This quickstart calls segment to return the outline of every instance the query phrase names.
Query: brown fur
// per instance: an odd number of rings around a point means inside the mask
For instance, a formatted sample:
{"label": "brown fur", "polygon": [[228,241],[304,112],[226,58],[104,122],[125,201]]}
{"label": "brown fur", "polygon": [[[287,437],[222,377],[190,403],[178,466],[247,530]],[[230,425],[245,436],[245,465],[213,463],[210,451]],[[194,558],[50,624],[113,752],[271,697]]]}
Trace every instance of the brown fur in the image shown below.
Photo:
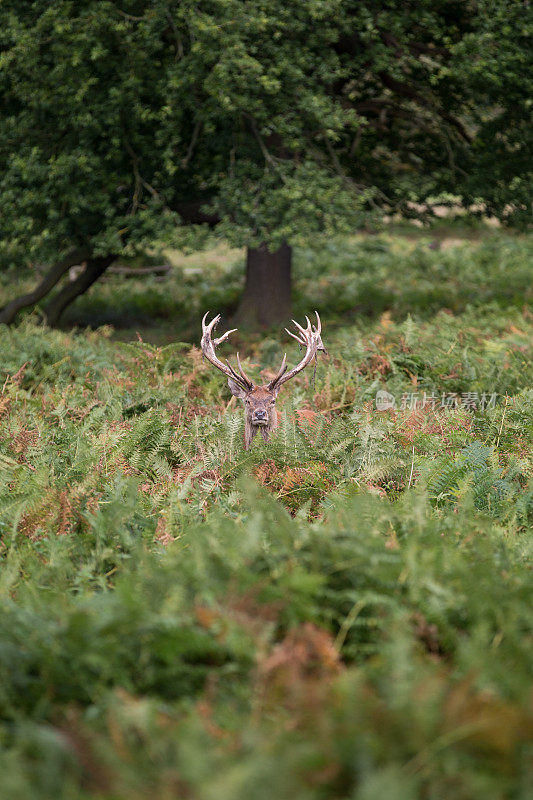
{"label": "brown fur", "polygon": [[225,365],[217,356],[215,350],[218,345],[225,341],[236,329],[231,330],[216,339],[212,339],[212,332],[220,320],[220,315],[215,316],[211,322],[207,323],[208,312],[202,318],[202,336],[201,345],[204,356],[218,369],[228,377],[228,384],[232,394],[242,400],[245,408],[245,450],[249,449],[255,435],[260,431],[264,441],[269,441],[272,429],[277,426],[277,413],[275,407],[276,398],[282,385],[304,369],[316,356],[318,351],[326,353],[321,337],[321,324],[319,315],[316,311],[316,326],[312,325],[308,317],[306,317],[307,327],[303,327],[293,320],[297,330],[297,334],[287,331],[298,343],[306,348],[305,354],[297,365],[289,370],[285,354],[279,371],[267,385],[257,387],[245,373],[237,352],[238,374],[226,358]]}
{"label": "brown fur", "polygon": [[245,412],[245,450],[249,449],[255,435],[260,431],[264,441],[269,441],[272,430],[277,426],[277,415],[275,404],[279,389],[270,390],[267,386],[254,387],[247,392],[234,381],[228,378],[228,385],[233,394],[243,401]]}

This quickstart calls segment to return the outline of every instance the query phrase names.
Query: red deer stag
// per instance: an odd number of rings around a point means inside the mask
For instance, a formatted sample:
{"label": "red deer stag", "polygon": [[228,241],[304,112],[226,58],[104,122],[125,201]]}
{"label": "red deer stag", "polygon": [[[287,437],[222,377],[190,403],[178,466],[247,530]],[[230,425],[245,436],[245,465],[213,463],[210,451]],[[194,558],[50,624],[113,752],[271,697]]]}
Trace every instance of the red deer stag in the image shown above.
{"label": "red deer stag", "polygon": [[317,323],[314,327],[306,316],[307,328],[302,327],[294,321],[299,334],[293,333],[287,329],[288,333],[307,349],[299,364],[288,371],[285,354],[280,368],[276,376],[267,385],[257,386],[244,372],[238,352],[237,354],[238,374],[227,359],[223,364],[218,358],[215,352],[217,346],[228,339],[229,335],[238,329],[233,329],[213,340],[212,333],[220,320],[219,314],[210,323],[206,325],[207,312],[202,321],[203,333],[201,343],[202,351],[207,360],[228,377],[228,384],[232,394],[243,401],[245,409],[245,450],[249,448],[254,437],[260,429],[263,440],[269,441],[272,429],[277,425],[276,400],[281,386],[300,372],[316,357],[318,351],[326,352],[321,337],[321,323],[319,315],[316,311]]}

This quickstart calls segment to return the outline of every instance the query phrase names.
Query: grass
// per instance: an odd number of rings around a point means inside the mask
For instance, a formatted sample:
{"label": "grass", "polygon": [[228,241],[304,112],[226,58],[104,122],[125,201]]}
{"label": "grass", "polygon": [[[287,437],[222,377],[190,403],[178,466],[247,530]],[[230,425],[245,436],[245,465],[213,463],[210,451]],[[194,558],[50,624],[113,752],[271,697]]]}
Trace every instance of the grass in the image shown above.
{"label": "grass", "polygon": [[[168,282],[108,280],[81,300],[75,314],[145,314],[144,341],[117,341],[113,329],[47,331],[31,316],[12,329],[1,327],[0,464],[0,797],[31,799],[250,798],[290,797],[304,800],[438,798],[526,799],[532,780],[533,719],[531,705],[531,525],[533,514],[530,272],[531,242],[497,232],[450,248],[433,249],[425,236],[386,235],[320,244],[296,253],[297,314],[319,308],[331,357],[288,384],[279,397],[280,425],[269,446],[258,440],[247,454],[242,449],[243,420],[220,375],[204,362],[194,345],[203,309],[232,312],[242,280],[233,252],[176,267]],[[235,336],[251,372],[269,375],[286,344],[277,330],[260,337],[241,332]],[[375,408],[379,389],[395,398],[395,408]]]}

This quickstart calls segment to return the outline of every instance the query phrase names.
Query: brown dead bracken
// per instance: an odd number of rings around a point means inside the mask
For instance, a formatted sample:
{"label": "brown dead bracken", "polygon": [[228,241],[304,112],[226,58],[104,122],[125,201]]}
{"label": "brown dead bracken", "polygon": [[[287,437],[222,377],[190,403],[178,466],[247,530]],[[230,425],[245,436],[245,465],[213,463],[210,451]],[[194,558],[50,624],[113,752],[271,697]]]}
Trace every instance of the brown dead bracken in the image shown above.
{"label": "brown dead bracken", "polygon": [[319,315],[316,311],[317,325],[315,327],[306,316],[307,328],[303,327],[293,320],[298,332],[297,335],[286,329],[289,334],[305,347],[305,353],[299,364],[288,371],[285,354],[280,368],[276,376],[267,385],[257,386],[245,373],[237,352],[238,373],[226,359],[225,364],[218,359],[214,349],[238,329],[229,330],[219,338],[213,339],[212,332],[220,320],[219,314],[210,323],[206,324],[207,312],[202,321],[202,334],[201,346],[203,354],[213,365],[227,376],[231,393],[243,401],[245,409],[245,449],[249,448],[254,437],[259,430],[265,441],[269,441],[272,429],[277,425],[276,400],[281,386],[300,372],[314,359],[319,351],[327,353],[321,338],[321,323]]}

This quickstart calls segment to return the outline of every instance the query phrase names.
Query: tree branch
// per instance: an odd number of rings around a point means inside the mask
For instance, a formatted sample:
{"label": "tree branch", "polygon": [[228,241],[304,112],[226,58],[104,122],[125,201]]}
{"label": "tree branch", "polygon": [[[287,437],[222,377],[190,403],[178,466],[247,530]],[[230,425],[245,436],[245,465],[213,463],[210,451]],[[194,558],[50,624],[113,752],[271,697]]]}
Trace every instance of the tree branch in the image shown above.
{"label": "tree branch", "polygon": [[58,293],[47,305],[44,310],[47,321],[49,325],[56,325],[66,307],[72,303],[76,298],[82,294],[104,273],[107,268],[115,259],[115,255],[108,255],[108,256],[93,258],[88,261],[86,269],[80,274],[76,280],[70,283],[63,288]]}
{"label": "tree branch", "polygon": [[325,133],[323,137],[330,157],[333,165],[336,171],[339,176],[345,177],[345,174],[342,168],[338,158],[328,137]]}
{"label": "tree branch", "polygon": [[[127,151],[131,157],[135,182],[134,193],[132,198],[131,215],[134,215],[139,206],[142,195],[142,186],[158,201],[161,202],[161,198],[157,190],[148,183],[141,175],[139,169],[139,164],[140,160],[130,144],[126,137],[124,137],[124,143]],[[167,209],[168,207],[163,202],[163,206]]]}
{"label": "tree branch", "polygon": [[72,267],[86,260],[89,256],[88,251],[80,249],[73,250],[60,261],[51,267],[42,280],[33,291],[16,298],[4,306],[0,313],[0,323],[11,324],[15,319],[19,311],[23,309],[34,305],[51,291],[65,273]]}
{"label": "tree branch", "polygon": [[281,170],[276,158],[269,152],[257,128],[253,118],[249,116],[252,131],[260,148],[266,162],[271,165],[276,172],[277,172],[283,183],[286,183],[286,179]]}
{"label": "tree branch", "polygon": [[187,168],[194,151],[195,145],[196,145],[201,128],[202,124],[200,121],[197,121],[194,127],[191,139],[186,155],[182,160],[181,165],[183,168]]}
{"label": "tree branch", "polygon": [[385,87],[395,94],[409,99],[427,109],[435,112],[435,113],[454,127],[465,141],[472,143],[473,139],[460,120],[429,102],[412,87],[405,83],[395,78],[385,71],[378,72],[378,74]]}
{"label": "tree branch", "polygon": [[178,29],[176,25],[173,17],[170,11],[167,9],[165,13],[173,32],[176,43],[176,60],[183,57],[184,53],[183,43]]}
{"label": "tree branch", "polygon": [[[432,43],[417,42],[410,40],[406,44],[408,51],[415,56],[419,55],[440,56],[449,56],[449,52],[446,48],[437,46]],[[387,31],[380,31],[380,35],[383,42],[394,51],[399,56],[406,52],[404,48],[398,41],[398,40]]]}

